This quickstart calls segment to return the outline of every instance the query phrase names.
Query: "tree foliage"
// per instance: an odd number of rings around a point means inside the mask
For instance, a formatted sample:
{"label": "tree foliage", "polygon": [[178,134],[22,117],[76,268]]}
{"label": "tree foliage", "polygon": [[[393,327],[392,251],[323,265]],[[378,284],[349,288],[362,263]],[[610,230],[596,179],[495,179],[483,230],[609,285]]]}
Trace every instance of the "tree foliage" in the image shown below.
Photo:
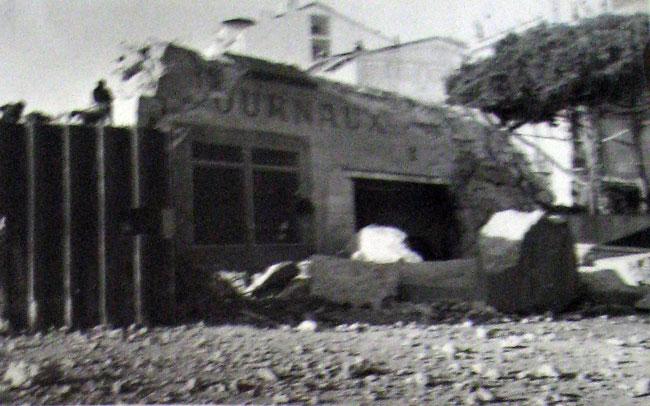
{"label": "tree foliage", "polygon": [[649,18],[647,14],[638,14],[630,16],[604,15],[582,21],[577,25],[561,24],[541,24],[520,34],[510,34],[496,43],[493,55],[475,62],[463,64],[459,70],[449,77],[446,84],[449,103],[466,105],[496,115],[504,126],[514,128],[525,123],[553,122],[558,112],[576,106],[590,107],[607,103],[630,105],[641,95],[646,79],[644,72],[644,50],[650,41]]}

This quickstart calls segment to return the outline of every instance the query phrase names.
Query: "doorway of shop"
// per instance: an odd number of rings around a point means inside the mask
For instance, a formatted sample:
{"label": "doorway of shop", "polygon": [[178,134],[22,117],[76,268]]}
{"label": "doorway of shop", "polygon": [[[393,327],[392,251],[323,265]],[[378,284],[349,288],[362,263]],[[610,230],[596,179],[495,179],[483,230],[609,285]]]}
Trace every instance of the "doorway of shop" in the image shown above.
{"label": "doorway of shop", "polygon": [[455,211],[456,207],[452,193],[447,185],[353,178],[356,226],[357,231],[370,224],[398,227],[407,234],[410,247],[417,252],[427,261],[452,259],[457,255],[460,241],[460,230]]}

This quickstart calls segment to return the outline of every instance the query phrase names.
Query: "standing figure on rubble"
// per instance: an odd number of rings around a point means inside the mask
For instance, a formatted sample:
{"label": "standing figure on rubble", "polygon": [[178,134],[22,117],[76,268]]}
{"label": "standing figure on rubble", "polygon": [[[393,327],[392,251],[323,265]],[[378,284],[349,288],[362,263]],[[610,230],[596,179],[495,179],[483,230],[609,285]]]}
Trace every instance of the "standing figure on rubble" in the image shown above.
{"label": "standing figure on rubble", "polygon": [[98,112],[103,114],[103,118],[107,120],[111,124],[113,123],[112,114],[112,106],[113,98],[110,90],[106,87],[106,83],[103,79],[98,81],[97,85],[93,91],[92,96]]}
{"label": "standing figure on rubble", "polygon": [[74,110],[69,113],[69,117],[72,119],[77,118],[85,125],[100,125],[111,124],[113,123],[112,114],[112,104],[113,98],[110,90],[106,87],[106,83],[103,79],[98,81],[97,85],[93,90],[92,95],[93,101],[93,105],[90,109]]}
{"label": "standing figure on rubble", "polygon": [[0,106],[0,122],[10,124],[17,124],[21,119],[25,106],[25,102],[20,101],[15,103],[8,103]]}

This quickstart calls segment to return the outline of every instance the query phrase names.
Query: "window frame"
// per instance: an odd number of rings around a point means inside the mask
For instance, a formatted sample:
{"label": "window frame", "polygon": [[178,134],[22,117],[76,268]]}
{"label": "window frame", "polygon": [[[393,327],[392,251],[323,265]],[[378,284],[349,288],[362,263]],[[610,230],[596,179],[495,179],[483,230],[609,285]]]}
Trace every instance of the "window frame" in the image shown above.
{"label": "window frame", "polygon": [[[324,14],[311,14],[309,21],[310,26],[309,27],[311,59],[313,61],[317,61],[328,57],[332,55],[332,48],[331,33],[332,21],[331,16]],[[325,27],[321,32],[314,32],[314,27],[320,27]],[[315,24],[316,20],[320,20],[320,24]],[[317,53],[317,46],[321,51]]]}
{"label": "window frame", "polygon": [[[194,210],[194,182],[193,173],[195,167],[202,166],[243,169],[244,187],[243,193],[244,199],[243,209],[245,212],[246,230],[243,243],[229,244],[207,243],[197,242],[194,214],[192,209],[191,220],[192,224],[190,237],[192,245],[199,248],[242,247],[292,246],[308,244],[311,237],[298,232],[297,242],[282,243],[284,242],[257,243],[256,232],[254,198],[254,171],[293,173],[297,176],[297,191],[304,190],[308,182],[306,161],[307,157],[306,140],[297,136],[255,131],[222,130],[212,127],[202,129],[198,135],[191,137],[191,145],[195,143],[201,143],[234,146],[242,148],[243,162],[225,162],[194,158],[191,146],[189,156],[190,173],[192,173],[190,183],[191,193],[189,197]],[[297,154],[295,163],[291,165],[276,165],[254,164],[252,159],[253,149],[262,149],[282,151]]]}
{"label": "window frame", "polygon": [[[331,34],[331,18],[329,15],[321,14],[310,14],[310,33],[311,37],[325,37],[329,38]],[[324,27],[323,32],[314,32],[314,28],[318,28],[319,27]]]}

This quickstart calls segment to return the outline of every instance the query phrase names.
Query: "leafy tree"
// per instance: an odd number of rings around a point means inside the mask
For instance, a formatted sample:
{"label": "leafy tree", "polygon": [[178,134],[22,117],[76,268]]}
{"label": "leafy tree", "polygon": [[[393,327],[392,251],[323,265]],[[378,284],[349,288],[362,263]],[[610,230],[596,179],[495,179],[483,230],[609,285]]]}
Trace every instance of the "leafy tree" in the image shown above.
{"label": "leafy tree", "polygon": [[[602,163],[602,131],[598,120],[611,109],[626,109],[630,118],[630,128],[637,158],[642,164],[643,160],[640,135],[642,128],[641,116],[648,107],[644,97],[648,75],[643,68],[650,56],[650,22],[647,14],[638,14],[630,16],[604,15],[584,20],[577,24],[541,24],[520,34],[510,34],[496,43],[493,56],[462,65],[456,73],[449,77],[446,84],[449,103],[466,105],[496,116],[502,127],[513,130],[524,124],[547,122],[553,124],[560,115],[570,111],[569,117],[580,111],[587,111],[594,123],[595,135],[593,150],[595,158],[592,163],[592,182],[598,183],[604,174]],[[648,182],[644,167],[640,164],[639,175],[648,190]],[[599,190],[601,186],[592,184],[592,190]],[[577,136],[577,128],[572,128],[572,135]],[[576,124],[580,120],[569,120]]]}

